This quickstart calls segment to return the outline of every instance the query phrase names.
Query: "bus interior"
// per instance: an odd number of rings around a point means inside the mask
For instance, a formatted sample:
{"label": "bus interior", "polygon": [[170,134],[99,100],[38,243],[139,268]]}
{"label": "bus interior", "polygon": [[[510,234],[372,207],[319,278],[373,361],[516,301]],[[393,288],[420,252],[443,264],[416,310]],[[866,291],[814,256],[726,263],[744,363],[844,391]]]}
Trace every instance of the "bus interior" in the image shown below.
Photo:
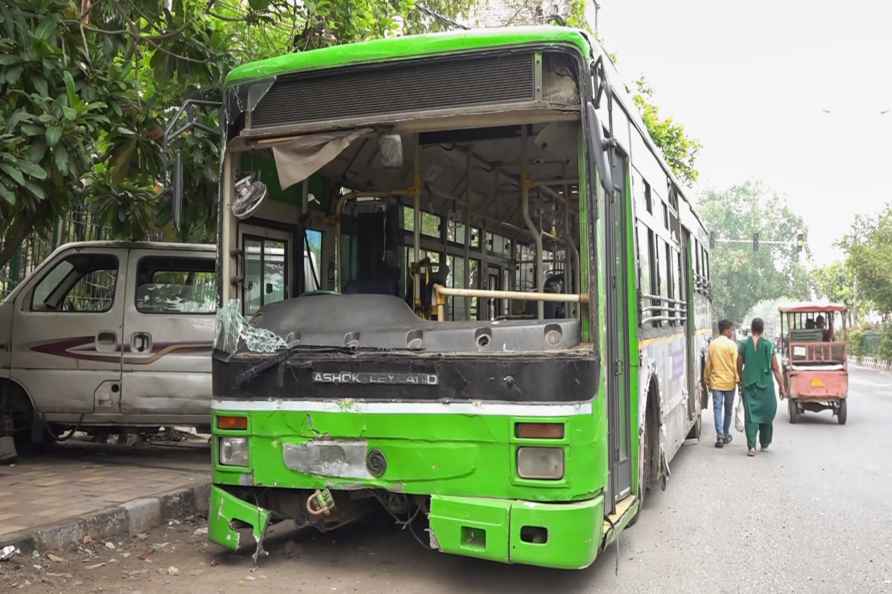
{"label": "bus interior", "polygon": [[434,351],[519,352],[576,348],[587,339],[589,251],[585,221],[587,206],[580,184],[582,135],[577,84],[566,68],[547,109],[512,109],[510,105],[482,116],[423,119],[268,139],[236,138],[229,143],[229,177],[232,189],[225,203],[230,215],[231,293],[253,325],[306,344]]}

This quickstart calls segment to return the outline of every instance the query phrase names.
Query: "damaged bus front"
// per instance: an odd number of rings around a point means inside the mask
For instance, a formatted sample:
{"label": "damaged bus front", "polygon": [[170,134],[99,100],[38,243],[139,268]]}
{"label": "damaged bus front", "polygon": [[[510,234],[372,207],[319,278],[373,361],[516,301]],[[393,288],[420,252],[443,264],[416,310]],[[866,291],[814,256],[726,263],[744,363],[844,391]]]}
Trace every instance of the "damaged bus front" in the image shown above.
{"label": "damaged bus front", "polygon": [[219,253],[222,303],[214,358],[212,540],[235,550],[248,534],[259,544],[269,524],[286,519],[327,532],[374,511],[388,513],[425,545],[444,552],[507,562],[576,569],[592,563],[602,542],[604,519],[634,485],[615,486],[609,481],[607,405],[603,396],[597,313],[596,195],[593,185],[608,175],[603,154],[587,160],[587,146],[601,135],[593,102],[592,49],[582,33],[560,27],[397,38],[304,52],[240,67],[228,78]]}

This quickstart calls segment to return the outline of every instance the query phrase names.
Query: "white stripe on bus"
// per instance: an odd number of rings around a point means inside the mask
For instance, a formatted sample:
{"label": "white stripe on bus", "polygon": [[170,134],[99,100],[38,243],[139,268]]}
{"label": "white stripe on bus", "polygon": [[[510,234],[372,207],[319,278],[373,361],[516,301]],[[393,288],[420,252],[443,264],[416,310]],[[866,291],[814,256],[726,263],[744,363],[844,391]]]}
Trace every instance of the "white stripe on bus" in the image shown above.
{"label": "white stripe on bus", "polygon": [[442,414],[553,417],[588,415],[592,413],[592,402],[565,404],[528,404],[490,403],[479,401],[451,403],[429,402],[367,402],[352,400],[277,400],[213,400],[212,409],[216,411],[281,411],[383,414]]}

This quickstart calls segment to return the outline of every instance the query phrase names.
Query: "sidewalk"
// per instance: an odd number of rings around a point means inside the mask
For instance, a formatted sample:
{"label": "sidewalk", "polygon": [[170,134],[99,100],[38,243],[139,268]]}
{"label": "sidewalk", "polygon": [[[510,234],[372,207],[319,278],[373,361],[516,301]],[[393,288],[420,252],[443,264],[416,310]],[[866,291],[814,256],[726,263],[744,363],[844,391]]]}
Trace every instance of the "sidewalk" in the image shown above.
{"label": "sidewalk", "polygon": [[62,548],[82,541],[85,537],[100,538],[143,532],[171,518],[206,511],[209,482],[209,449],[205,442],[195,440],[159,445],[121,446],[72,441],[55,445],[44,453],[21,458],[16,463],[0,465],[0,547],[13,543],[24,551],[33,548]]}

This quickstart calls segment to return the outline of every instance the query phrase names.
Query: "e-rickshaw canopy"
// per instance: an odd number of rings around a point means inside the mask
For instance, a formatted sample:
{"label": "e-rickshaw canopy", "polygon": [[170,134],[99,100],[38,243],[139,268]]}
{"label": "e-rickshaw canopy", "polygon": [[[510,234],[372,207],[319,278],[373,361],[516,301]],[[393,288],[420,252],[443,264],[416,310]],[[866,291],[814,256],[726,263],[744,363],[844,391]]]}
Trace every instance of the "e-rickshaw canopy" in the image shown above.
{"label": "e-rickshaw canopy", "polygon": [[843,312],[847,312],[847,307],[841,304],[823,303],[799,303],[794,305],[779,307],[779,313],[820,313]]}

